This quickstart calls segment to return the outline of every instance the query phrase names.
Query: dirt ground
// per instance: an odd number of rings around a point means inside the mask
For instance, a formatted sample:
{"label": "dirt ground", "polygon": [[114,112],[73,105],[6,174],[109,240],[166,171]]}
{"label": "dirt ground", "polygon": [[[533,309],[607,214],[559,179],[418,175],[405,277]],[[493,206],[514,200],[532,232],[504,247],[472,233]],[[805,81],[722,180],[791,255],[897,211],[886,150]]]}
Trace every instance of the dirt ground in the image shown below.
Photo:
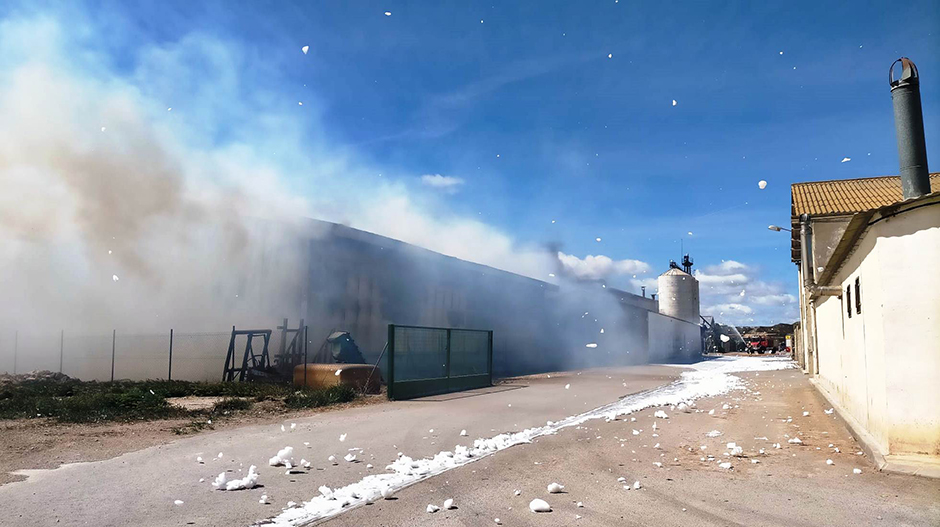
{"label": "dirt ground", "polygon": [[[11,473],[23,469],[50,469],[69,463],[103,460],[200,433],[282,421],[286,418],[298,418],[316,414],[381,403],[387,400],[384,395],[367,395],[349,403],[311,409],[291,410],[271,401],[256,403],[249,410],[218,419],[197,428],[190,426],[195,420],[189,418],[120,423],[82,424],[59,423],[50,419],[0,420],[0,485],[26,478]],[[196,408],[204,406],[197,399],[205,399],[214,403],[219,397],[186,397],[185,407]]]}
{"label": "dirt ground", "polygon": [[[684,413],[666,408],[669,419],[654,419],[655,407],[609,423],[595,421],[505,451],[399,491],[395,500],[381,500],[331,519],[327,525],[426,526],[494,525],[497,517],[503,526],[632,525],[752,525],[783,526],[937,525],[940,518],[940,483],[934,479],[877,472],[837,415],[824,413],[828,407],[803,374],[795,370],[735,374],[746,379],[750,390],[697,401],[698,412]],[[430,514],[424,510],[429,503],[440,505],[447,498],[454,498],[459,508]],[[534,497],[546,500],[553,509],[551,513],[533,514],[527,505]],[[545,487],[554,481],[566,486],[563,494],[548,494]],[[741,457],[727,454],[730,441],[743,448]],[[623,489],[639,480],[641,490]],[[731,462],[732,468],[721,468],[719,462]],[[803,444],[787,443],[798,436]],[[721,435],[708,437],[713,429]]]}

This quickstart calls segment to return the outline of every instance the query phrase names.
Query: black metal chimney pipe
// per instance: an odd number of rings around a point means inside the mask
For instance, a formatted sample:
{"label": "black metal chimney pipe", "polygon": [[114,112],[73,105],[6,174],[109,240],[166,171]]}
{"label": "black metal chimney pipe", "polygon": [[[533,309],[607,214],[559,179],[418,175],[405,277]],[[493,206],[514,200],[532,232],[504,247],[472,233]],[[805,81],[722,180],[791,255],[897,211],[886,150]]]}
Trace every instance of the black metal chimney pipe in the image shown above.
{"label": "black metal chimney pipe", "polygon": [[[918,72],[914,63],[906,57],[902,57],[893,62],[889,71],[889,77],[896,129],[900,164],[900,175],[904,200],[931,193],[929,178]],[[894,75],[894,68],[899,62],[902,66],[901,77],[895,80]]]}

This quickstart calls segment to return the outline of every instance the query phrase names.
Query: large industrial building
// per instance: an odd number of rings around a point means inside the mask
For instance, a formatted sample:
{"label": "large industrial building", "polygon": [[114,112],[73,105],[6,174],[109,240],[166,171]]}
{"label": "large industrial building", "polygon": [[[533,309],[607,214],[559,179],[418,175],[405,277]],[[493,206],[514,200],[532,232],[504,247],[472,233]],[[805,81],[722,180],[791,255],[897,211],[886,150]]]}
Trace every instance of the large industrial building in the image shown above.
{"label": "large industrial building", "polygon": [[660,301],[591,282],[556,285],[447,256],[392,239],[336,224],[311,220],[310,259],[302,307],[313,349],[333,331],[349,331],[369,362],[377,360],[386,342],[388,323],[494,330],[494,374],[509,375],[597,366],[695,360],[701,354],[698,285],[694,277],[679,269],[670,269],[660,279]]}

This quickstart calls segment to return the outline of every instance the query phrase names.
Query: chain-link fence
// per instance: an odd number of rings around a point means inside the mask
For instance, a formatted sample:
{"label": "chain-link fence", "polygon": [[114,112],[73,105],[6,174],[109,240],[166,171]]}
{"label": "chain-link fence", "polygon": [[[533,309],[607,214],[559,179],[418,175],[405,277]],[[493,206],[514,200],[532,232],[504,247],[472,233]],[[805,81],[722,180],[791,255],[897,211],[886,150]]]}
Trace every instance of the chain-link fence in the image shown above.
{"label": "chain-link fence", "polygon": [[[0,372],[23,373],[35,370],[47,370],[61,373],[86,381],[94,380],[103,381],[125,379],[133,380],[166,379],[197,381],[220,381],[232,332],[179,332],[168,330],[164,333],[135,334],[116,331],[104,334],[82,335],[62,331],[46,334],[15,332],[0,332]],[[273,361],[280,349],[281,332],[274,331],[268,348]]]}

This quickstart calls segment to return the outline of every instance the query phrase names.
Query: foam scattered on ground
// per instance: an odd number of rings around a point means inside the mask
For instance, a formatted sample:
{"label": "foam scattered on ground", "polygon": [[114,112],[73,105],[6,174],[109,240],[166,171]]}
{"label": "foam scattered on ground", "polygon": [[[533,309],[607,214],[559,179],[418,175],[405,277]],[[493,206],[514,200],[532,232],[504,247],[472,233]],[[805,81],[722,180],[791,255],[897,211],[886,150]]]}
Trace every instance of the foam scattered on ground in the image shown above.
{"label": "foam scattered on ground", "polygon": [[[728,357],[682,366],[693,371],[683,371],[677,381],[655,389],[630,395],[609,404],[581,414],[568,417],[543,426],[474,440],[471,446],[458,445],[451,451],[444,451],[424,459],[413,459],[403,454],[385,468],[389,471],[381,474],[371,474],[342,488],[330,489],[328,495],[316,496],[299,507],[291,508],[270,519],[268,524],[273,527],[295,527],[338,515],[345,511],[374,501],[396,491],[454,468],[468,464],[515,445],[530,443],[535,438],[556,433],[562,429],[580,426],[588,421],[625,415],[649,408],[675,405],[701,398],[715,396],[744,388],[744,381],[731,373],[779,370],[793,368],[793,362],[785,359],[748,357]],[[640,488],[637,481],[633,489]]]}

